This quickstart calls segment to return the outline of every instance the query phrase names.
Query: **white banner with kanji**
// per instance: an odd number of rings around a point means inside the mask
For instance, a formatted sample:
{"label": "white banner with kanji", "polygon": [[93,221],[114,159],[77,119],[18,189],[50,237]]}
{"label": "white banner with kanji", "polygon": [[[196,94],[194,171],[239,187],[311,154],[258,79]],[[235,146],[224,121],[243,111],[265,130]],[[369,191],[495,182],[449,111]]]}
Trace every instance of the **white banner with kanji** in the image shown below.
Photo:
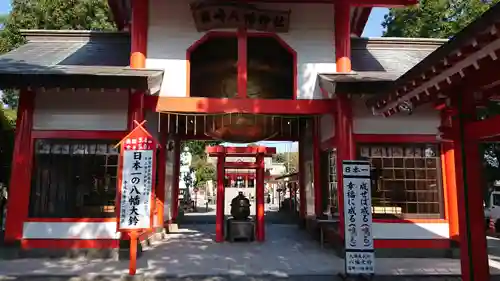
{"label": "white banner with kanji", "polygon": [[136,229],[147,229],[151,227],[151,220],[152,196],[151,196],[153,184],[153,164],[154,150],[150,149],[146,150],[137,150],[125,148],[122,153],[122,170],[120,210],[120,214],[119,229],[133,230]]}

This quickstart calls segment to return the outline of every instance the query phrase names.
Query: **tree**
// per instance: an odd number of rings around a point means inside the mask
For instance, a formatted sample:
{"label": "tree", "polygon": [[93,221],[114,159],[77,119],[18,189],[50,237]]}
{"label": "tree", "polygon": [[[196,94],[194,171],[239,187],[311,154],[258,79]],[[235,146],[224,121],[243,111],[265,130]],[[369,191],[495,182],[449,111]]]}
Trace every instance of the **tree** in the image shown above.
{"label": "tree", "polygon": [[[11,51],[26,42],[19,32],[21,29],[84,30],[104,30],[108,31],[117,30],[111,18],[111,14],[106,0],[13,0],[12,5],[12,10],[8,17],[0,17],[0,24],[4,25],[0,33],[0,54]],[[4,91],[2,101],[12,108],[16,108],[18,100],[18,91],[8,89]]]}
{"label": "tree", "polygon": [[382,25],[386,30],[383,37],[401,37],[424,38],[448,38],[454,35],[474,20],[493,5],[499,2],[500,0],[483,1],[479,0],[420,0],[419,5],[402,8],[391,8],[388,13],[384,18]]}

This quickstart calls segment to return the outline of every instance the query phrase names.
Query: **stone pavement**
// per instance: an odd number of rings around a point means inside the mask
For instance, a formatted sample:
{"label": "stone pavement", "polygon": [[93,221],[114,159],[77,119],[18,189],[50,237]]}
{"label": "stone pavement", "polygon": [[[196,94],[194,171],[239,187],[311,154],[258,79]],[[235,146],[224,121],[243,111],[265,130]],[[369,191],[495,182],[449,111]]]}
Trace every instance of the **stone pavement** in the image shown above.
{"label": "stone pavement", "polygon": [[[213,281],[224,280],[278,280],[282,279],[293,280],[341,280],[337,275],[343,271],[344,261],[336,256],[331,249],[321,249],[318,244],[293,225],[267,225],[266,242],[262,244],[252,243],[215,243],[213,239],[215,229],[215,225],[198,225],[185,229],[181,229],[180,233],[169,235],[168,239],[153,245],[151,249],[148,249],[138,261],[138,277],[134,280],[209,280]],[[128,261],[72,259],[21,259],[0,262],[0,279],[8,277],[18,277],[14,280],[121,280],[121,276],[126,275],[128,271]],[[447,259],[376,259],[376,280],[393,280],[398,281],[409,280],[459,280],[460,268],[459,260]],[[500,262],[491,258],[490,263],[492,274],[500,274]]]}

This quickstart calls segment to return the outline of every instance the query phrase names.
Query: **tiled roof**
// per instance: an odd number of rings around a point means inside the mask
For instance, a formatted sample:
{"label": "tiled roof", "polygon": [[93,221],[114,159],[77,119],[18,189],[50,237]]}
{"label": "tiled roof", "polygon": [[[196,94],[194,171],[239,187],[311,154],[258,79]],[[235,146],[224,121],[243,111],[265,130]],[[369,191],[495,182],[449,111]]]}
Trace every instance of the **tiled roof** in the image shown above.
{"label": "tiled roof", "polygon": [[128,66],[130,53],[130,39],[127,33],[85,31],[49,31],[33,30],[23,32],[28,42],[24,45],[6,54],[0,56],[0,64],[11,64],[13,63],[27,67],[71,66]]}
{"label": "tiled roof", "polygon": [[129,69],[130,41],[128,33],[114,32],[74,31],[54,31],[32,30],[34,31],[22,31],[28,42],[22,46],[0,57],[0,86],[7,88],[33,87],[90,88],[128,88],[144,90],[157,90],[161,84],[163,74],[163,70]]}
{"label": "tiled roof", "polygon": [[394,80],[398,78],[426,57],[444,43],[448,40],[436,39],[395,38],[352,38],[352,49],[351,53],[352,61],[352,70],[358,72],[370,72],[374,74],[381,72],[378,76],[382,76],[386,79]]}

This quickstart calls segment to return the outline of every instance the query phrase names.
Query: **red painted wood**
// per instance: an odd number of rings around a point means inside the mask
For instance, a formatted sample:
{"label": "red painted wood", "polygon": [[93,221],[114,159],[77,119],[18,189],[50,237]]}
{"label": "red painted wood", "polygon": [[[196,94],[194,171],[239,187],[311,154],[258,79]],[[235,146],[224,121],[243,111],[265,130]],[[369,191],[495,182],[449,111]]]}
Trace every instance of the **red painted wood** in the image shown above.
{"label": "red painted wood", "polygon": [[344,207],[343,184],[343,171],[342,164],[344,160],[352,160],[356,159],[354,139],[352,131],[352,123],[351,104],[349,99],[344,95],[338,95],[337,100],[337,109],[335,121],[336,129],[337,165],[337,186],[339,206],[340,223],[339,224],[341,230],[341,235],[344,235],[343,228],[344,230]]}
{"label": "red painted wood", "polygon": [[131,3],[132,8],[131,15],[131,32],[130,30],[131,38],[131,51],[130,64],[131,68],[145,68],[145,62],[147,54],[147,41],[149,18],[149,0],[132,0]]}
{"label": "red painted wood", "polygon": [[28,217],[33,155],[33,142],[31,136],[31,131],[33,124],[34,98],[35,93],[31,91],[21,91],[17,114],[15,138],[11,172],[9,200],[7,202],[7,212],[5,228],[5,240],[7,243],[21,240],[23,233],[23,225]]}
{"label": "red painted wood", "polygon": [[269,157],[276,154],[276,148],[274,147],[255,146],[239,147],[226,147],[218,145],[219,146],[210,146],[206,148],[206,152],[210,155],[216,156],[221,153],[226,155],[228,157],[243,157],[240,155],[252,155],[250,157],[254,156],[259,153],[263,153],[265,155]]}
{"label": "red painted wood", "polygon": [[167,97],[163,96],[158,98],[158,102],[156,106],[156,111],[158,112],[215,113],[243,113],[266,114],[289,114],[293,115],[308,114],[331,114],[335,107],[336,100],[322,100],[318,99],[308,100],[304,99],[292,100],[260,99],[239,99],[217,98],[193,97]]}
{"label": "red painted wood", "polygon": [[369,17],[371,13],[372,9],[371,7],[366,7],[368,8],[363,8],[359,17],[351,27],[352,30],[354,34],[361,37],[363,32]]}
{"label": "red painted wood", "polygon": [[449,249],[451,244],[449,239],[428,239],[408,240],[404,239],[402,240],[378,239],[374,239],[374,248],[378,249],[382,248],[393,249]]}
{"label": "red painted wood", "polygon": [[224,211],[225,193],[224,182],[224,168],[225,156],[224,154],[220,154],[217,159],[217,183],[216,206],[216,236],[215,240],[220,243],[224,241],[224,224],[225,220]]}
{"label": "red painted wood", "polygon": [[246,162],[226,162],[224,166],[225,169],[257,169],[259,168],[258,164],[254,163]]}
{"label": "red painted wood", "polygon": [[21,242],[21,247],[24,249],[111,249],[119,247],[119,239],[94,239],[90,240],[70,239],[22,239]]}
{"label": "red painted wood", "polygon": [[486,119],[469,123],[465,125],[466,136],[470,138],[481,139],[491,139],[500,136],[500,127],[497,125],[500,124],[500,115],[496,115]]}
{"label": "red painted wood", "polygon": [[337,72],[351,72],[351,43],[350,34],[351,36],[350,27],[350,13],[351,2],[336,2],[334,8],[335,34],[335,44],[336,66]]}
{"label": "red painted wood", "polygon": [[[449,223],[449,236],[451,240],[459,241],[459,226],[458,209],[457,190],[455,166],[456,166],[455,159],[455,142],[443,142],[441,145],[442,175],[445,212],[445,218]],[[441,126],[451,126],[452,115],[445,111],[441,111]]]}
{"label": "red painted wood", "polygon": [[256,163],[259,167],[256,172],[256,235],[256,239],[259,243],[265,241],[265,230],[264,215],[265,217],[264,208],[264,168],[265,170],[264,155],[260,152],[256,157]]}
{"label": "red painted wood", "polygon": [[144,120],[144,93],[140,92],[142,93],[136,93],[130,94],[129,101],[128,122],[129,122],[128,126],[129,130],[133,130],[136,126],[136,124],[134,120],[140,123]]}
{"label": "red painted wood", "polygon": [[[463,141],[460,139],[456,139],[454,152],[457,189],[460,239],[460,244],[462,280],[467,281],[476,281],[489,280],[489,270],[486,239],[486,233],[484,225],[483,188],[483,182],[481,173],[482,169],[482,158],[479,152],[479,141],[467,139]],[[457,103],[458,108],[464,115],[463,119],[455,118],[452,121],[452,127],[457,129],[465,134],[464,128],[460,125],[465,125],[472,120],[465,120],[465,115],[471,116],[475,116],[475,109],[474,102],[470,102],[474,95],[466,93],[460,93],[464,100],[461,105]]]}
{"label": "red painted wood", "polygon": [[28,218],[24,221],[29,222],[40,222],[53,223],[76,222],[116,222],[118,218],[114,217],[112,218]]}
{"label": "red painted wood", "polygon": [[320,121],[319,117],[315,117],[313,121],[312,131],[313,159],[313,164],[314,170],[313,168],[314,191],[314,205],[315,215],[320,217],[323,212],[322,201],[322,191],[321,174],[321,170],[320,165],[321,167],[320,155],[321,151],[320,144],[321,146],[320,139]]}

